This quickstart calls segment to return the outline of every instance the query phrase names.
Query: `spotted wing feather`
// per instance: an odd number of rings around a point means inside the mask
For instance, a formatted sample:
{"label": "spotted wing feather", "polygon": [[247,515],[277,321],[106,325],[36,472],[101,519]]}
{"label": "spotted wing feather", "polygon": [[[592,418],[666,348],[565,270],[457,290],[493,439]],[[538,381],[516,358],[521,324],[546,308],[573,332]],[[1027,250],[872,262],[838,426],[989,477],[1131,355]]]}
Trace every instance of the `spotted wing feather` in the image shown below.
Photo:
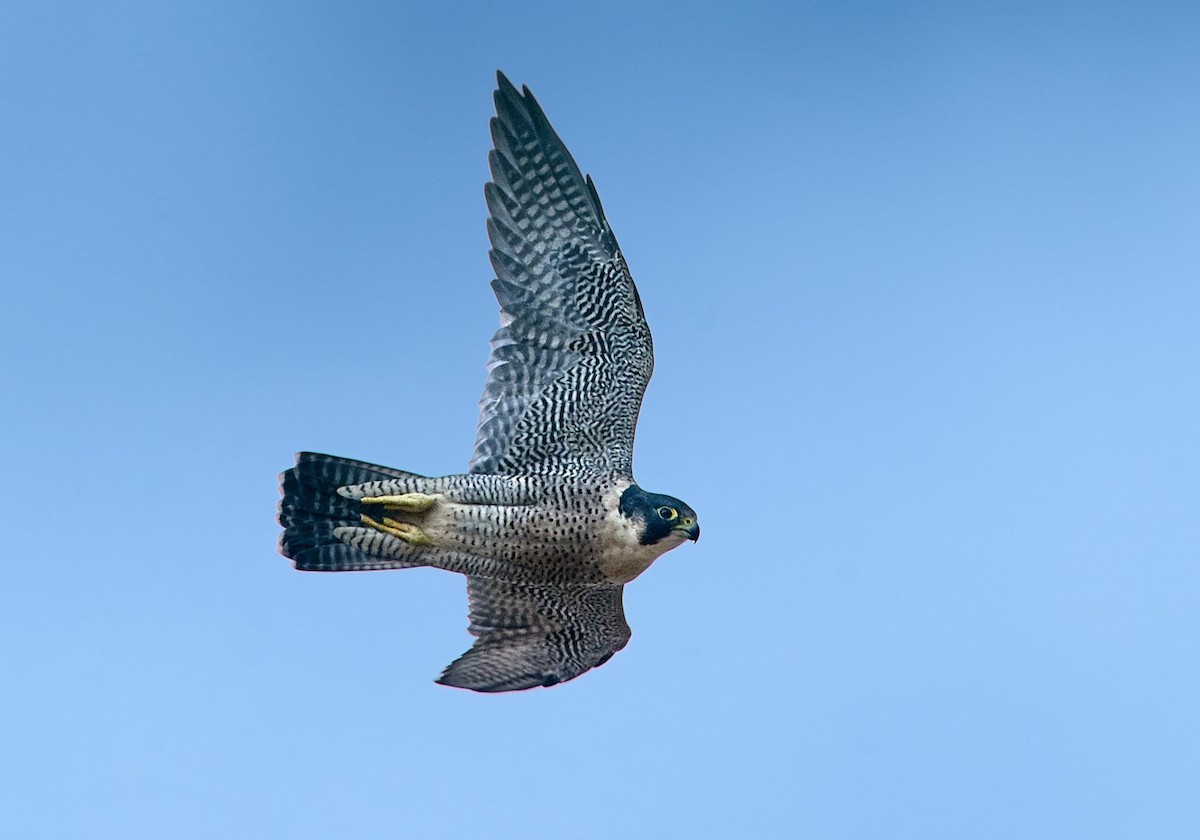
{"label": "spotted wing feather", "polygon": [[493,179],[485,188],[492,264],[497,275],[492,285],[501,309],[501,327],[493,338],[471,473],[595,472],[631,476],[634,432],[643,394],[653,368],[652,341],[637,291],[590,179],[584,177],[527,87],[520,92],[500,73],[495,97],[496,117],[490,121],[494,147],[488,158]]}
{"label": "spotted wing feather", "polygon": [[544,585],[522,584],[475,576],[467,578],[470,607],[470,632],[479,638],[472,647],[445,670],[438,683],[485,692],[511,691],[563,683],[605,662],[628,643],[631,632],[624,618],[621,586],[597,585]]}

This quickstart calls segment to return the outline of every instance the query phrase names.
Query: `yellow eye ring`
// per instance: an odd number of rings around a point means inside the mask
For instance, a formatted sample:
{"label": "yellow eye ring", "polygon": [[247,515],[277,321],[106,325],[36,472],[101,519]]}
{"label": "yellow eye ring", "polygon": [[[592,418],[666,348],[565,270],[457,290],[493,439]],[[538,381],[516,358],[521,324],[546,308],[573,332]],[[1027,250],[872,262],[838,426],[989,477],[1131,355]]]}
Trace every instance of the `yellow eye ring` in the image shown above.
{"label": "yellow eye ring", "polygon": [[658,509],[657,514],[663,519],[669,521],[673,520],[678,516],[678,512],[674,508],[667,506],[663,506]]}

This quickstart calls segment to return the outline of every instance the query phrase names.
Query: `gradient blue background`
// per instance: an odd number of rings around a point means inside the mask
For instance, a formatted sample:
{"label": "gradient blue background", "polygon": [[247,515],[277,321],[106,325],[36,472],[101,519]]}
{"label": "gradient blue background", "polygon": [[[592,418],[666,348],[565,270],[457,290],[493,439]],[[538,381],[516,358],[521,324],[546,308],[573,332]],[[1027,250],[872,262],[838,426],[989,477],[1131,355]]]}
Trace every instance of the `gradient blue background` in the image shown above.
{"label": "gradient blue background", "polygon": [[[735,9],[692,4],[108,3],[6,3],[0,26],[0,358],[2,362],[0,834],[7,837],[439,837],[1192,838],[1200,836],[1200,167],[1200,14],[1192,3],[752,3]],[[640,422],[636,466],[643,486],[681,496],[700,512],[705,539],[666,556],[626,593],[633,642],[604,668],[556,689],[492,697],[439,688],[430,681],[469,644],[462,580],[435,572],[299,575],[275,551],[276,475],[300,448],[337,453],[433,474],[461,471],[469,457],[494,310],[483,220],[490,99],[496,67],[533,89],[584,169],[592,174],[634,272],[656,337],[658,366]]]}

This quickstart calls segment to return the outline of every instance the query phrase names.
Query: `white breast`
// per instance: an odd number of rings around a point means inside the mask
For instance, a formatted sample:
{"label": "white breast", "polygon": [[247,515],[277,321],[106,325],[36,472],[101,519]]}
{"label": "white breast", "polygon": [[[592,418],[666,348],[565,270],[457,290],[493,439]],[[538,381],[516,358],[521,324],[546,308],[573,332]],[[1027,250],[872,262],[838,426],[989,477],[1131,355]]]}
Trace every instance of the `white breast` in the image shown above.
{"label": "white breast", "polygon": [[647,569],[658,556],[679,545],[685,540],[685,536],[673,534],[653,545],[641,545],[641,524],[624,516],[619,507],[621,495],[633,482],[621,481],[602,497],[605,514],[598,537],[601,547],[600,569],[611,582],[623,584],[631,581]]}

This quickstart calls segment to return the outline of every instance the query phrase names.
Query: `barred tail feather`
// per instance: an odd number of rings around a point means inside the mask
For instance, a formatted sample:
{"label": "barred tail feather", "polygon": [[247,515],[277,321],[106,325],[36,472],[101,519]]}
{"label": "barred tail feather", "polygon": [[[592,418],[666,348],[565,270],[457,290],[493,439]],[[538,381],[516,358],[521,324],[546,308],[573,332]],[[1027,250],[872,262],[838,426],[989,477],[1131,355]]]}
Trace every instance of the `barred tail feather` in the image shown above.
{"label": "barred tail feather", "polygon": [[359,500],[339,495],[338,487],[385,480],[420,478],[415,474],[354,460],[316,453],[298,453],[296,466],[280,474],[281,497],[277,521],[285,529],[280,541],[280,553],[294,561],[296,569],[308,571],[351,571],[405,568],[420,564],[393,557],[381,557],[345,543],[334,533],[337,528],[356,528],[361,525]]}

